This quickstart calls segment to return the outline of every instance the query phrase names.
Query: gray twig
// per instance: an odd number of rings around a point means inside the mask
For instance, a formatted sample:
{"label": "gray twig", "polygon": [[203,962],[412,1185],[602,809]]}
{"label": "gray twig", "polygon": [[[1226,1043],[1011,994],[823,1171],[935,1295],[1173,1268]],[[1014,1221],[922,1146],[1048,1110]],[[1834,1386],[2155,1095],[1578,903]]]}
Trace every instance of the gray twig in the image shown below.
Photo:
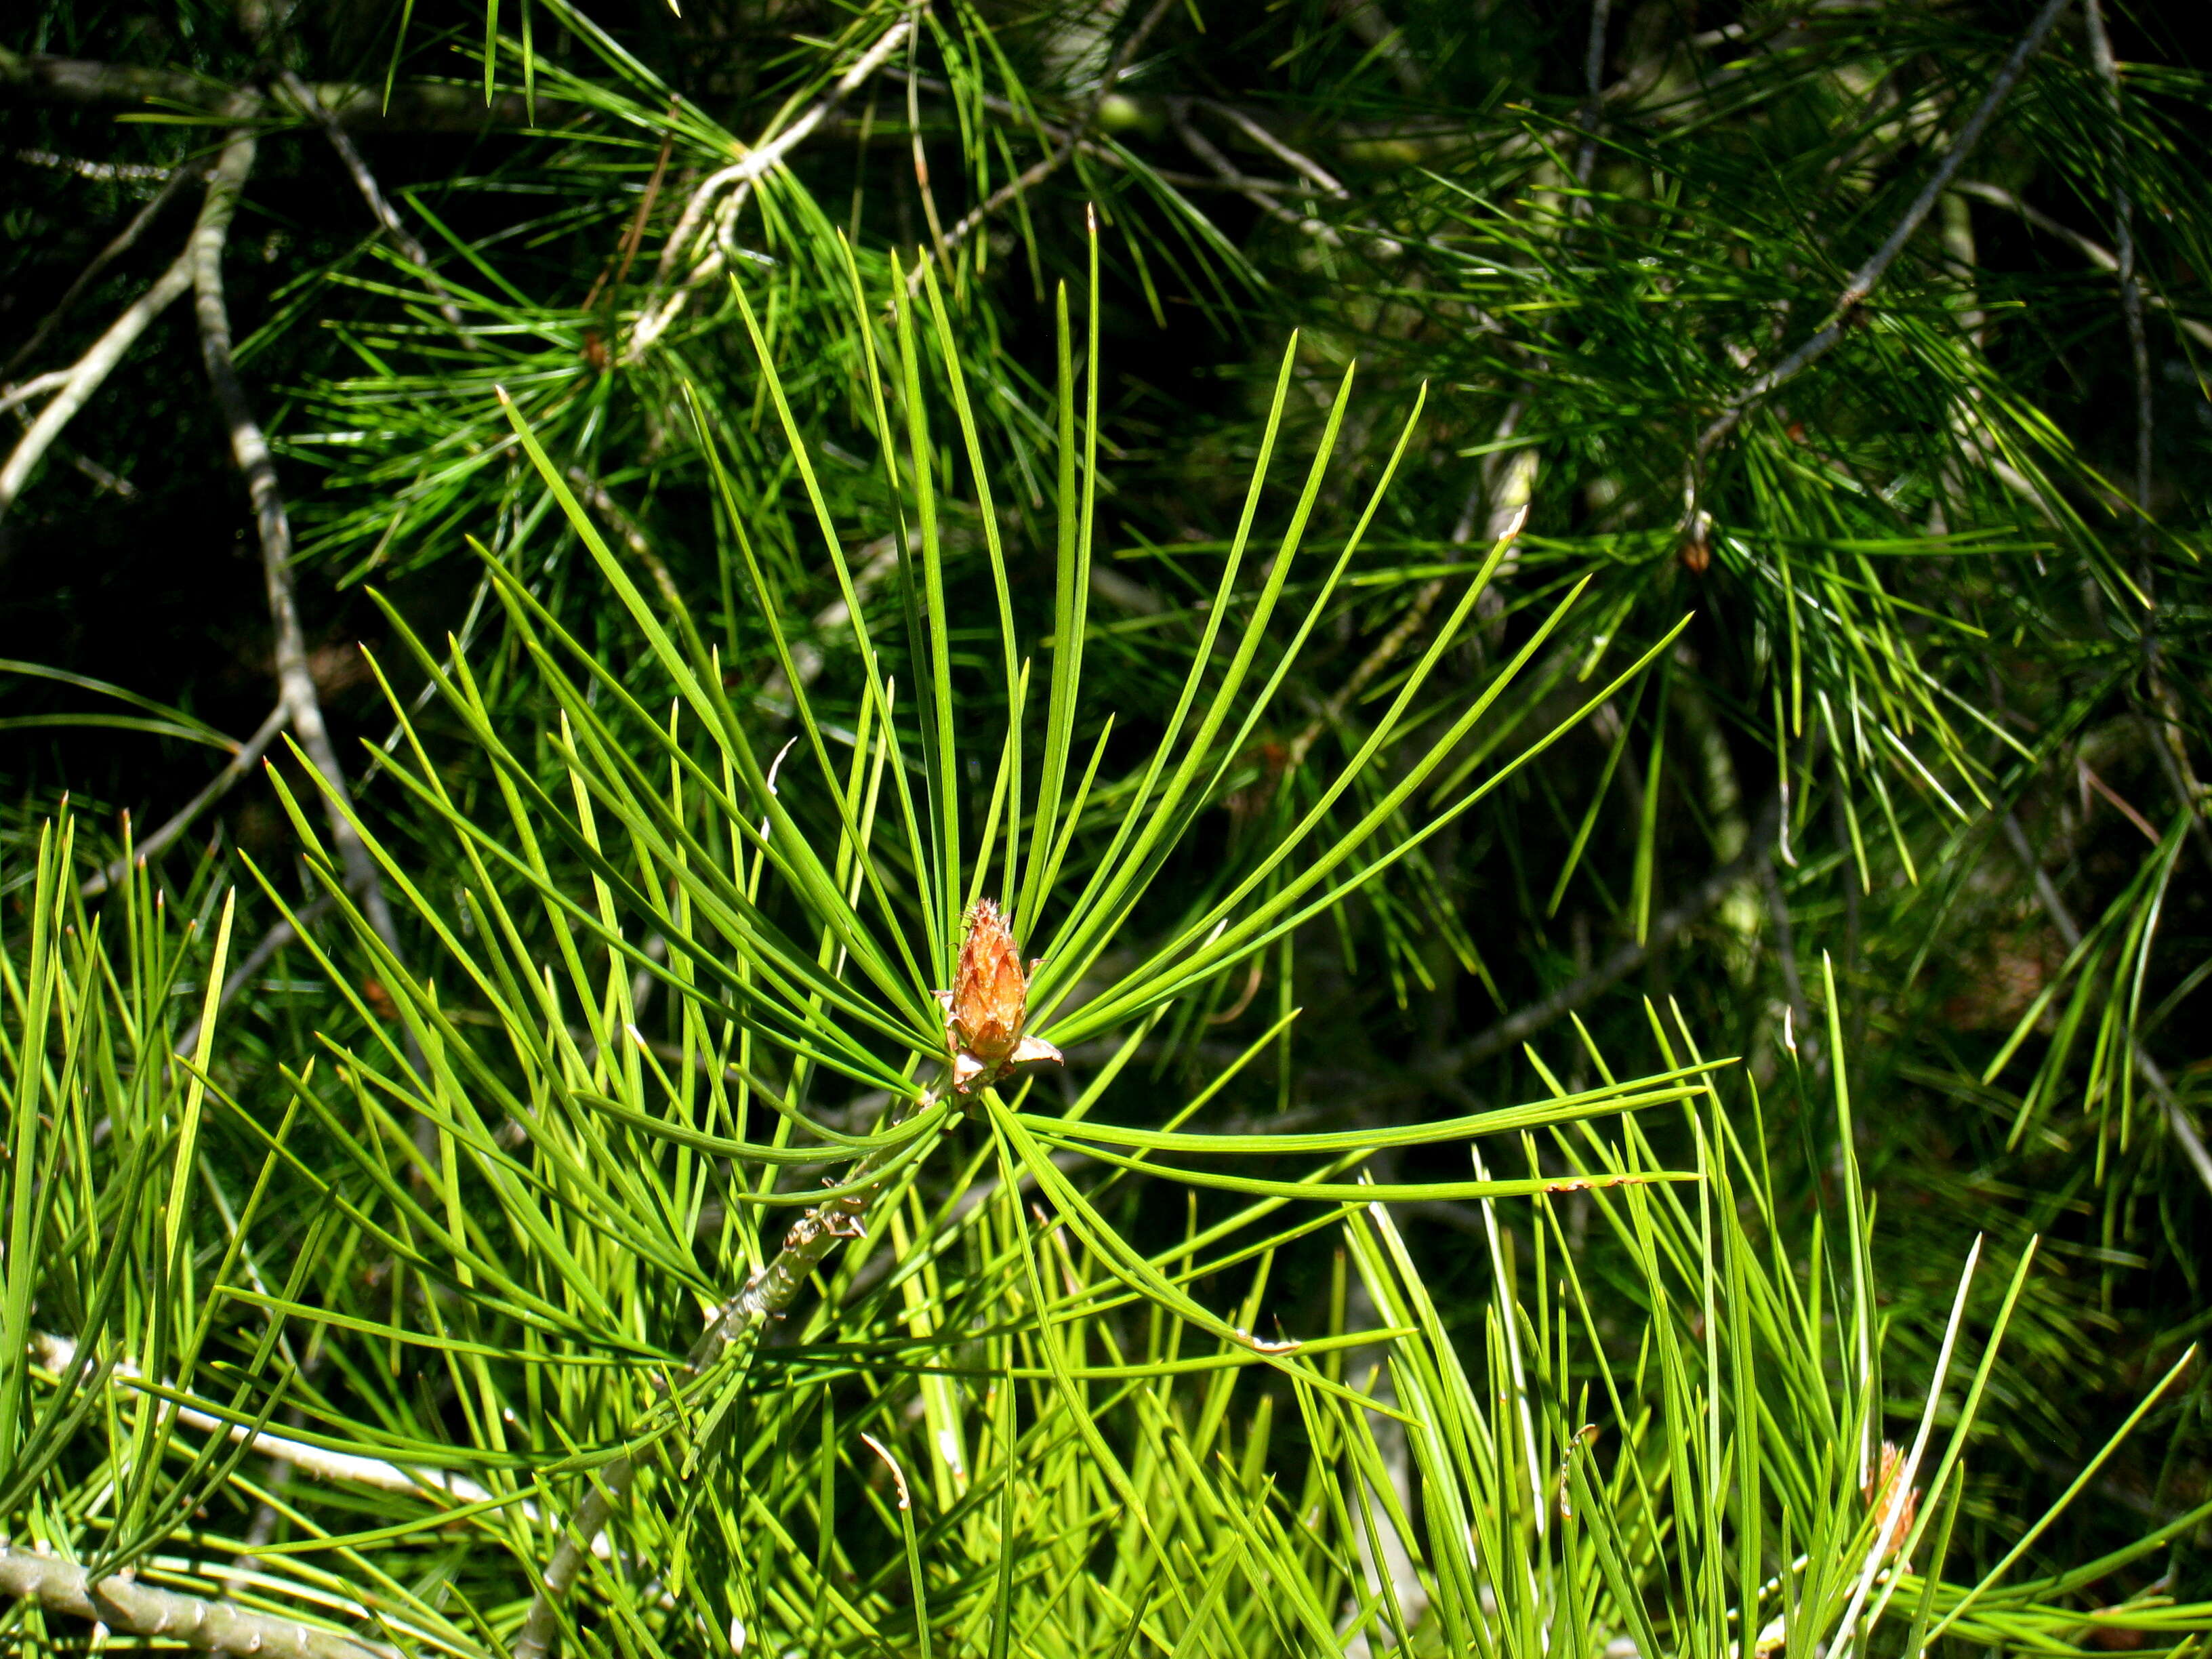
{"label": "gray twig", "polygon": [[[177,1423],[247,1443],[251,1448],[295,1466],[316,1478],[399,1494],[438,1493],[462,1504],[483,1503],[495,1494],[465,1474],[342,1452],[264,1431],[257,1431],[249,1425],[177,1401],[173,1407]],[[36,1364],[58,1373],[70,1370],[77,1361],[77,1345],[74,1338],[40,1332],[33,1335],[30,1346]],[[109,1366],[106,1374],[113,1386],[125,1387],[143,1383],[143,1375],[134,1363],[124,1358]]]}
{"label": "gray twig", "polygon": [[1194,126],[1188,119],[1189,100],[1170,99],[1168,106],[1171,123],[1186,147],[1216,174],[1224,185],[1246,198],[1266,214],[1333,247],[1343,246],[1343,238],[1333,227],[1283,205],[1273,194],[1255,187],[1257,182],[1247,177],[1224,153]]}
{"label": "gray twig", "polygon": [[0,516],[3,516],[19,495],[40,459],[155,319],[192,284],[190,249],[186,250],[122,313],[67,372],[68,378],[34,420],[0,468]]}
{"label": "gray twig", "polygon": [[476,342],[466,331],[460,312],[447,288],[432,268],[427,249],[408,228],[379,185],[348,132],[320,100],[314,88],[289,69],[280,77],[284,88],[321,127],[370,210],[398,249],[439,294],[439,312],[465,343],[473,349]]}
{"label": "gray twig", "polygon": [[[940,240],[933,257],[941,264],[947,263],[963,242],[1004,206],[1060,170],[1075,154],[1094,123],[1097,112],[1139,50],[1176,3],[1176,0],[1156,0],[1115,53],[1093,92],[1054,149],[967,213]],[[926,262],[919,261],[908,281],[909,294],[920,292]]]}
{"label": "gray twig", "polygon": [[[1133,163],[1131,158],[1109,144],[1090,137],[1078,137],[1077,151],[1122,172],[1139,171],[1147,177],[1184,189],[1234,190],[1247,189],[1273,194],[1298,194],[1305,187],[1288,182],[1240,174],[1241,184],[1233,185],[1217,177]],[[1004,97],[985,92],[968,94],[980,107],[1023,123],[1049,143],[1057,144],[1066,138],[1068,131]],[[939,96],[952,96],[951,86],[940,79],[889,66],[883,72],[892,78],[911,82],[923,91]],[[1227,106],[1208,105],[1228,113]]]}
{"label": "gray twig", "polygon": [[[1981,180],[1960,180],[1952,186],[1954,191],[2004,209],[2038,230],[2066,242],[2100,270],[2116,273],[2120,266],[2114,252],[2048,215],[2010,190]],[[2163,295],[2144,293],[2139,281],[2136,289],[2147,307],[2168,312],[2175,326],[2201,345],[2212,349],[2212,325],[2191,317],[2172,315],[2172,303]]]}
{"label": "gray twig", "polygon": [[1587,185],[1595,169],[1599,131],[1603,115],[1604,93],[1602,80],[1611,0],[1593,0],[1585,58],[1585,98],[1577,118],[1582,137],[1575,166],[1575,176],[1578,185]]}
{"label": "gray twig", "polygon": [[[2148,512],[2150,490],[2153,428],[2152,389],[2142,285],[2136,270],[2132,198],[2125,185],[2124,167],[2118,169],[2113,193],[2116,269],[2121,306],[2129,340],[2136,395],[2136,428],[2133,497],[2138,510]],[[2093,65],[2103,84],[2112,123],[2112,146],[2124,163],[2126,146],[2118,73],[2100,0],[2084,0],[2085,25]]]}
{"label": "gray twig", "polygon": [[[909,34],[911,21],[903,20],[890,27],[814,104],[773,137],[764,138],[739,161],[709,175],[695,188],[661,252],[648,301],[632,329],[623,361],[635,362],[672,324],[693,292],[724,268],[726,260],[720,245],[752,185],[776,167],[860,86],[878,71]],[[708,238],[708,251],[668,292],[681,258],[703,232]],[[730,191],[729,200],[716,206],[716,198]]]}
{"label": "gray twig", "polygon": [[1341,182],[1303,153],[1280,140],[1268,129],[1232,105],[1206,99],[1204,106],[1232,124],[1249,138],[1299,173],[1328,196],[1347,200],[1351,193]]}
{"label": "gray twig", "polygon": [[228,433],[234,459],[245,477],[254,510],[273,632],[278,693],[289,724],[325,786],[326,817],[349,889],[359,894],[371,927],[397,956],[398,935],[375,865],[340,803],[349,799],[344,773],[329,735],[309,665],[291,569],[292,538],[271,454],[237,373],[221,268],[226,237],[257,150],[252,131],[242,126],[232,131],[220,155],[187,252],[206,369]]}
{"label": "gray twig", "polygon": [[[380,84],[319,82],[313,88],[316,102],[348,130],[402,132],[475,132],[495,127],[541,125],[581,113],[586,106],[539,94],[534,121],[528,101],[520,94],[504,93],[487,100],[481,88],[459,81],[401,82],[387,90]],[[210,112],[234,109],[240,95],[239,88],[192,73],[163,67],[128,65],[14,52],[0,46],[0,88],[35,100],[90,106],[179,106]]]}
{"label": "gray twig", "polygon": [[2132,199],[2124,182],[2125,134],[2119,74],[2099,0],[2085,0],[2085,18],[2093,64],[2103,84],[2112,123],[2112,143],[2122,161],[2114,187],[2115,271],[2130,349],[2136,404],[2135,464],[2131,495],[2138,515],[2139,584],[2148,602],[2141,639],[2147,692],[2160,726],[2154,749],[2170,786],[2189,813],[2191,838],[2208,861],[2212,863],[2212,832],[2206,828],[2204,793],[2188,756],[2178,702],[2162,672],[2148,537],[2154,427],[2152,378],[2147,337],[2143,288],[2137,269]]}
{"label": "gray twig", "polygon": [[[1389,630],[1291,743],[1285,764],[1285,775],[1297,771],[1322,732],[1341,721],[1346,711],[1367,687],[1425,627],[1426,621],[1445,589],[1447,578],[1437,577],[1424,584]],[[1533,469],[1508,470],[1508,490],[1521,486],[1518,498],[1492,502],[1488,539],[1491,544],[1517,534],[1526,517],[1528,483],[1533,483]],[[1478,485],[1449,540],[1452,545],[1462,546],[1471,541],[1480,489]],[[1504,574],[1505,564],[1502,561],[1497,574]]]}
{"label": "gray twig", "polygon": [[397,1650],[298,1620],[248,1611],[234,1604],[157,1589],[119,1575],[91,1583],[82,1567],[52,1556],[0,1546],[0,1594],[34,1601],[46,1610],[90,1620],[141,1637],[169,1638],[199,1651],[273,1659],[398,1659]]}

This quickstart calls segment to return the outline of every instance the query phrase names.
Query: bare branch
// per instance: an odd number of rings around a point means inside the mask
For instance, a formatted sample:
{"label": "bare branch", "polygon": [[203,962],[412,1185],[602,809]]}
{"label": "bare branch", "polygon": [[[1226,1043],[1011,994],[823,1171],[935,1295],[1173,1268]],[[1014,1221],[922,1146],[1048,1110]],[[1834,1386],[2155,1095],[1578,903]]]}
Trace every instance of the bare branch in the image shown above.
{"label": "bare branch", "polygon": [[[1826,1077],[1826,1063],[1804,989],[1796,951],[1787,896],[1782,889],[1779,873],[1771,860],[1761,863],[1759,873],[1775,931],[1776,954],[1792,1020],[1793,1047],[1804,1054],[1817,1082]],[[1778,828],[1782,814],[1778,811]]]}
{"label": "bare branch", "polygon": [[[2153,427],[2151,380],[2142,286],[2136,267],[2132,201],[2122,172],[2114,187],[2116,264],[2122,309],[2129,340],[2136,392],[2136,432],[2133,496],[2138,510],[2148,511],[2150,489]],[[2104,86],[2108,108],[2112,118],[2112,144],[2124,158],[2125,140],[2118,73],[2100,0],[2084,0],[2085,21],[2093,65]]]}
{"label": "bare branch", "polygon": [[1418,98],[1426,91],[1425,77],[1415,55],[1405,41],[1401,29],[1388,17],[1376,0],[1340,0],[1335,9],[1351,30],[1376,56],[1389,66],[1404,92]]}
{"label": "bare branch", "polygon": [[[2130,350],[2136,403],[2135,465],[2131,494],[2138,517],[2138,586],[2150,602],[2144,621],[2142,642],[2148,698],[2157,709],[2164,728],[2157,753],[2170,785],[2189,814],[2192,839],[2208,861],[2212,861],[2212,833],[2206,830],[2206,795],[2189,756],[2179,704],[2161,670],[2149,538],[2154,410],[2142,285],[2136,266],[2132,203],[2122,168],[2114,186],[2116,274]],[[2125,132],[2118,71],[2099,0],[2083,0],[2093,64],[2103,84],[2112,123],[2112,143],[2124,159]]]}
{"label": "bare branch", "polygon": [[[791,653],[800,690],[811,689],[824,666],[823,651],[815,640],[834,638],[851,622],[851,612],[842,595],[815,614],[811,622],[813,637],[794,641]],[[854,557],[853,596],[865,605],[874,592],[898,567],[898,544],[896,536],[886,535],[864,545]],[[780,665],[770,672],[757,696],[757,702],[787,720],[796,714],[791,685]]]}
{"label": "bare branch", "polygon": [[1249,179],[1220,149],[1193,126],[1188,118],[1189,100],[1174,99],[1168,105],[1171,123],[1188,149],[1214,172],[1224,185],[1243,196],[1267,215],[1333,247],[1342,247],[1344,240],[1334,228],[1282,205],[1272,195],[1254,188],[1255,181]]}
{"label": "bare branch", "polygon": [[10,356],[4,367],[0,367],[0,381],[13,374],[21,365],[30,362],[76,302],[118,258],[134,246],[147,228],[200,176],[197,169],[180,167],[168,170],[164,185],[91,260],[45,317],[28,339]]}
{"label": "bare branch", "polygon": [[325,1626],[249,1611],[232,1604],[153,1588],[119,1575],[91,1583],[83,1568],[58,1558],[0,1546],[0,1594],[34,1601],[46,1610],[94,1621],[135,1635],[180,1641],[191,1650],[267,1659],[398,1659],[396,1649],[356,1638]]}
{"label": "bare branch", "polygon": [[[633,328],[623,361],[633,362],[671,326],[692,291],[720,272],[726,263],[720,245],[754,182],[775,167],[887,61],[910,33],[911,20],[902,20],[890,27],[819,100],[787,126],[753,148],[742,160],[708,176],[695,188],[660,255],[654,279],[654,292]],[[709,233],[712,244],[672,292],[660,298],[684,256],[703,231]],[[716,199],[726,191],[730,199],[717,205]]]}
{"label": "bare branch", "polygon": [[3,516],[21,493],[40,459],[158,314],[192,285],[190,250],[179,255],[146,292],[127,307],[67,373],[68,379],[39,415],[0,468],[0,516]]}
{"label": "bare branch", "polygon": [[[2014,214],[2035,228],[2067,242],[2094,264],[2107,272],[2117,273],[2121,266],[2117,254],[2100,243],[2047,215],[2013,191],[1981,180],[1961,180],[1953,185],[1954,191],[1996,205]],[[2203,346],[2212,349],[2212,325],[2192,318],[2173,315],[2173,324]],[[2172,313],[2172,303],[2161,295],[2142,293],[2139,280],[2136,286],[2144,306]]]}
{"label": "bare branch", "polygon": [[[406,1494],[440,1493],[464,1504],[488,1502],[495,1494],[467,1476],[344,1453],[268,1432],[176,1402],[172,1407],[176,1422],[246,1443],[253,1449],[281,1459],[307,1474],[332,1481]],[[31,1343],[33,1359],[49,1371],[65,1371],[75,1364],[78,1346],[69,1337],[40,1333]],[[140,1380],[141,1373],[129,1361],[119,1361],[109,1369],[109,1376],[125,1385]]]}
{"label": "bare branch", "polygon": [[[1078,136],[1077,151],[1122,172],[1138,172],[1144,176],[1185,189],[1252,190],[1272,194],[1296,194],[1304,187],[1288,182],[1241,174],[1235,185],[1216,177],[1134,163],[1129,156],[1112,145],[1091,137]],[[1021,123],[1055,146],[1065,140],[1070,130],[1039,117],[1033,110],[987,91],[966,94],[978,106]],[[941,96],[952,97],[952,90],[944,81],[887,65],[884,75],[913,83],[923,91]]]}
{"label": "bare branch", "polygon": [[1595,169],[1598,135],[1603,115],[1604,93],[1602,80],[1611,0],[1593,0],[1585,57],[1585,96],[1577,120],[1583,135],[1575,165],[1575,177],[1579,185],[1587,185]]}
{"label": "bare branch", "polygon": [[[940,240],[933,256],[941,265],[948,263],[953,252],[980,227],[1010,202],[1059,171],[1075,154],[1087,136],[1104,100],[1127,71],[1134,57],[1176,3],[1176,0],[1156,0],[1116,52],[1097,85],[1054,150],[966,214]],[[909,294],[920,292],[925,263],[918,261],[908,280]]]}
{"label": "bare branch", "polygon": [[33,401],[67,385],[71,377],[72,370],[62,369],[47,372],[0,391],[0,411],[12,410],[19,404]]}
{"label": "bare branch", "polygon": [[82,179],[104,182],[172,181],[176,169],[151,164],[101,161],[39,149],[18,149],[15,153],[16,159],[27,165],[71,173]]}
{"label": "bare branch", "polygon": [[350,890],[359,895],[371,928],[395,956],[399,954],[398,934],[377,870],[360,836],[339,803],[348,798],[345,775],[329,735],[310,668],[291,571],[292,538],[271,454],[237,374],[222,273],[222,256],[230,223],[255,155],[256,142],[249,128],[234,129],[221,151],[188,251],[204,362],[229,437],[234,458],[246,478],[255,513],[273,632],[279,695],[289,724],[325,785],[326,819]]}
{"label": "bare branch", "polygon": [[1327,196],[1346,200],[1351,194],[1344,185],[1309,157],[1285,143],[1252,118],[1232,106],[1209,100],[1202,100],[1204,106],[1230,122],[1248,137],[1314,184]]}
{"label": "bare branch", "polygon": [[129,480],[103,466],[64,443],[58,443],[54,447],[58,458],[85,477],[100,490],[114,494],[127,500],[136,498],[141,492]]}

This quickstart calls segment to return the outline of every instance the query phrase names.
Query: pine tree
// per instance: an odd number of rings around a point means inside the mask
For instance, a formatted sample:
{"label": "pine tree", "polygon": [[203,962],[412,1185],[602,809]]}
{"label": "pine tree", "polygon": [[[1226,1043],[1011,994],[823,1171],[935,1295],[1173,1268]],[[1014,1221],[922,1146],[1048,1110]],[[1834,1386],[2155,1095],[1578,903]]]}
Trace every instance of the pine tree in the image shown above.
{"label": "pine tree", "polygon": [[2211,1507],[2197,1369],[2208,879],[2203,72],[2162,14],[2081,3],[1448,6],[791,7],[34,4],[0,25],[0,112],[11,161],[0,508],[12,808],[0,831],[9,1221],[0,1249],[0,1633],[28,1654],[168,1637],[233,1653],[1608,1653],[2183,1646],[2212,1629],[2195,1542]]}

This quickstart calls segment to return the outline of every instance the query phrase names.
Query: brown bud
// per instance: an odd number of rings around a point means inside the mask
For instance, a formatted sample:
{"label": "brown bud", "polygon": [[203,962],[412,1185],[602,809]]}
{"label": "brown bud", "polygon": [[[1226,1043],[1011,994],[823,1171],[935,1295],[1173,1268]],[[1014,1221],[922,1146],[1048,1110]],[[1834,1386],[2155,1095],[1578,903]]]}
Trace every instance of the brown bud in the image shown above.
{"label": "brown bud", "polygon": [[[1920,1492],[1917,1488],[1907,1489],[1902,1482],[1904,1455],[1894,1443],[1886,1441],[1881,1445],[1878,1464],[1870,1475],[1864,1492],[1881,1535],[1877,1549],[1885,1559],[1901,1551],[1913,1526]],[[1908,1562],[1900,1564],[1905,1571],[1911,1571]]]}
{"label": "brown bud", "polygon": [[963,1093],[994,1079],[1009,1064],[1030,1060],[1061,1060],[1058,1049],[1039,1038],[1025,1036],[1028,982],[1017,945],[994,902],[984,898],[969,911],[953,990],[937,994],[947,1013],[947,1034],[953,1057],[956,1085]]}

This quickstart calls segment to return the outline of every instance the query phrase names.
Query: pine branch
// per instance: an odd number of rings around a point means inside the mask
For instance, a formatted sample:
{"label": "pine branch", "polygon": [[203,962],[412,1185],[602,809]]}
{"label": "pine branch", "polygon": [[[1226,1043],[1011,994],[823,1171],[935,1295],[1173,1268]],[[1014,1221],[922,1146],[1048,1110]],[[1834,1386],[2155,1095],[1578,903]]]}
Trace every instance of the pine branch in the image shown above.
{"label": "pine branch", "polygon": [[30,336],[0,368],[0,380],[4,380],[33,359],[82,296],[116,260],[135,246],[148,228],[201,176],[198,168],[182,166],[171,169],[160,191],[88,262]]}
{"label": "pine branch", "polygon": [[[2035,228],[2064,241],[2100,270],[2116,274],[2121,266],[2114,252],[2048,215],[2010,190],[1981,180],[1960,180],[1952,186],[1955,191],[2004,209]],[[2204,348],[2212,349],[2212,325],[2193,318],[2172,314],[2173,325]],[[2146,293],[2142,296],[2147,307],[2172,313],[2172,303],[2164,295]]]}
{"label": "pine branch", "polygon": [[[2113,192],[2116,271],[2136,392],[2136,461],[2132,493],[2137,510],[2147,512],[2150,495],[2154,420],[2149,362],[2142,284],[2136,270],[2132,197],[2125,186],[2124,164]],[[2118,67],[2099,0],[2084,0],[2084,15],[2093,66],[2103,86],[2112,123],[2112,143],[2124,164],[2125,136]]]}
{"label": "pine branch", "polygon": [[[709,175],[694,189],[659,257],[652,294],[632,330],[623,361],[634,362],[672,325],[694,291],[720,274],[726,264],[721,246],[754,183],[777,167],[855,91],[879,71],[911,32],[911,20],[902,20],[889,27],[825,94],[787,126],[763,138],[739,161]],[[664,294],[682,258],[702,236],[708,248],[670,293]]]}
{"label": "pine branch", "polygon": [[1577,184],[1587,186],[1595,169],[1604,103],[1603,73],[1611,0],[1593,0],[1585,54],[1585,96],[1577,118],[1582,136],[1574,169]]}
{"label": "pine branch", "polygon": [[1701,462],[1761,401],[1826,355],[1841,341],[1857,307],[1869,296],[1912,235],[1916,234],[1976,145],[2070,0],[2046,0],[2001,67],[1984,96],[1912,204],[1881,246],[1847,280],[1822,328],[1770,370],[1754,378],[1729,400],[1721,416],[1710,425],[1696,444],[1693,462]]}
{"label": "pine branch", "polygon": [[[1054,149],[965,215],[939,242],[933,254],[941,267],[948,266],[951,255],[970,236],[1000,210],[1059,171],[1076,154],[1079,143],[1087,137],[1099,111],[1143,46],[1174,7],[1176,0],[1156,0],[1114,55],[1098,84]],[[920,260],[908,279],[909,295],[920,294],[925,265]]]}
{"label": "pine branch", "polygon": [[325,814],[350,890],[359,894],[372,927],[388,948],[398,954],[398,934],[374,862],[337,801],[349,798],[344,773],[328,732],[311,671],[292,573],[293,548],[289,518],[265,436],[252,412],[236,369],[222,270],[223,247],[258,148],[251,128],[234,129],[219,155],[187,252],[198,317],[204,362],[228,434],[234,459],[246,478],[255,515],[272,629],[276,678],[289,725],[332,796]]}

